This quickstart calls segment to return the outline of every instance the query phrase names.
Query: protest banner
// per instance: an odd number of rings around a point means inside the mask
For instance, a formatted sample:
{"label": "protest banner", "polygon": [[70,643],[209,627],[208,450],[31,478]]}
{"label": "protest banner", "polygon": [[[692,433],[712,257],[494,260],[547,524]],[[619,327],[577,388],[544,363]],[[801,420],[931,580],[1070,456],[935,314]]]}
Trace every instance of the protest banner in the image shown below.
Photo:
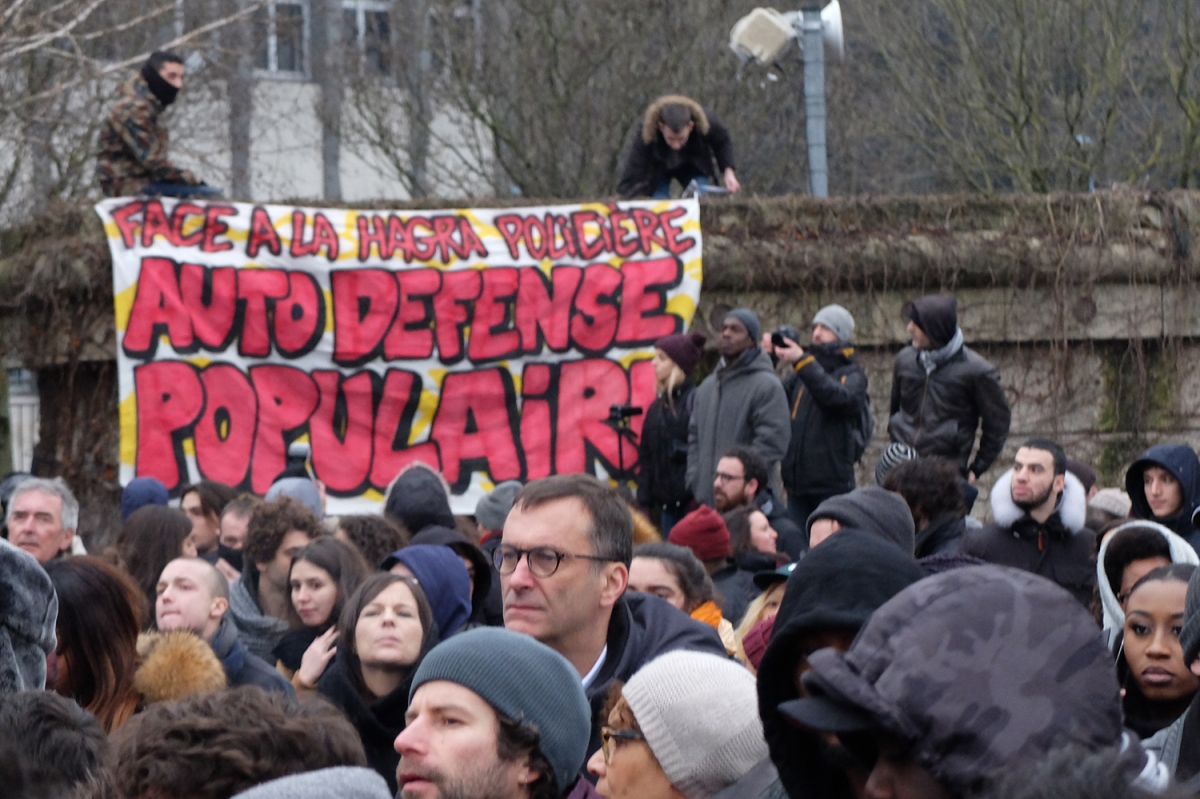
{"label": "protest banner", "polygon": [[389,212],[120,197],[97,204],[112,253],[119,368],[122,484],[137,476],[157,477],[173,492],[202,477],[263,494],[286,467],[288,446],[297,440],[310,443],[312,473],[327,486],[329,514],[375,511],[389,483],[406,465],[419,460],[444,473],[455,513],[472,513],[478,499],[498,481],[585,471],[603,477],[632,476],[643,415],[632,418],[632,435],[620,435],[608,421],[612,405],[648,406],[654,399],[653,341],[686,329],[695,313],[702,278],[699,209],[696,201],[636,202],[527,208]]}

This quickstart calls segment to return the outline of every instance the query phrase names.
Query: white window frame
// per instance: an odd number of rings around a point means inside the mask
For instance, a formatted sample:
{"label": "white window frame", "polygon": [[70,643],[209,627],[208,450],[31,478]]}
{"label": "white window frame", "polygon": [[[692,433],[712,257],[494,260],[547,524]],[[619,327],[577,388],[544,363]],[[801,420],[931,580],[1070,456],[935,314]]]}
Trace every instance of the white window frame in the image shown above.
{"label": "white window frame", "polygon": [[[268,65],[265,69],[256,65],[254,69],[256,77],[277,80],[307,81],[311,79],[310,60],[310,28],[311,16],[309,4],[304,0],[267,0],[262,7],[267,11],[267,61]],[[302,26],[301,39],[301,69],[297,71],[278,69],[278,42],[276,28],[276,5],[292,5],[301,7]]]}
{"label": "white window frame", "polygon": [[388,30],[388,45],[393,48],[395,44],[394,33],[394,26],[391,14],[393,3],[383,0],[342,0],[342,11],[355,11],[355,33],[354,40],[356,44],[359,57],[365,66],[366,53],[365,46],[366,20],[365,16],[367,12],[383,12],[388,14],[389,25]]}

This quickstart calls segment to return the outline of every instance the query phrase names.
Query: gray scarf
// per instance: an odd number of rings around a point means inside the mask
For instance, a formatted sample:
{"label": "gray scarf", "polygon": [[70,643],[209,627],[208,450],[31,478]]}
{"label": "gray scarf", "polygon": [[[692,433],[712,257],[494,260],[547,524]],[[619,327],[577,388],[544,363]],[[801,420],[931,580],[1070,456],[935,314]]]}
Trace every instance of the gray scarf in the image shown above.
{"label": "gray scarf", "polygon": [[956,327],[954,336],[945,346],[935,350],[922,350],[918,352],[918,357],[927,374],[930,374],[957,354],[963,345],[963,334],[960,328]]}

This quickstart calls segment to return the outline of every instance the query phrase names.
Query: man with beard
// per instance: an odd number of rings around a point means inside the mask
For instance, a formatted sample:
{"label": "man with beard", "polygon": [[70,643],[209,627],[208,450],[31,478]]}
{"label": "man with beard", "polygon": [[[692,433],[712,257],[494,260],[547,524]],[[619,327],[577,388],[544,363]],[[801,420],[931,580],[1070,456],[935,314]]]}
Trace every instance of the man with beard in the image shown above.
{"label": "man with beard", "polygon": [[576,669],[561,655],[527,635],[496,628],[478,628],[450,638],[429,652],[414,675],[404,731],[396,738],[395,749],[401,756],[397,771],[400,799],[578,799],[598,796],[580,773],[588,750],[591,711]]}
{"label": "man with beard", "polygon": [[769,483],[769,466],[753,447],[736,445],[727,449],[718,462],[713,481],[713,508],[724,514],[746,505],[756,508],[764,514],[778,535],[777,550],[787,554],[792,561],[797,560],[803,552],[805,547],[803,530],[791,519],[788,510],[776,496]]}
{"label": "man with beard", "polygon": [[782,463],[782,482],[787,493],[789,510],[798,524],[804,524],[812,512],[827,498],[852,491],[856,484],[854,466],[870,433],[862,429],[863,410],[869,411],[868,380],[850,345],[855,325],[852,315],[841,305],[831,304],[820,309],[812,321],[812,344],[805,350],[797,342],[784,338],[785,346],[772,347],[769,335],[763,337],[763,348],[794,368],[784,381],[791,421],[791,439]]}
{"label": "man with beard", "polygon": [[1015,454],[1014,467],[1000,477],[991,490],[993,522],[979,530],[967,530],[958,552],[993,563],[1029,571],[1054,581],[1070,592],[1085,605],[1090,604],[1095,577],[1095,568],[1092,558],[1096,533],[1086,528],[1086,493],[1078,478],[1067,472],[1065,455],[1060,445],[1045,439],[1030,439]]}

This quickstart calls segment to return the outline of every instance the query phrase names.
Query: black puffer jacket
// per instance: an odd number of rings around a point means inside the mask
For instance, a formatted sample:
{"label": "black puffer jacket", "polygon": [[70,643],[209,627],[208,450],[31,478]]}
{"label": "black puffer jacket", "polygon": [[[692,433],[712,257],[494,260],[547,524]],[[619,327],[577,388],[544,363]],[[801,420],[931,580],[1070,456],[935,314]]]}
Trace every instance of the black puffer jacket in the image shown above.
{"label": "black puffer jacket", "polygon": [[[618,194],[623,198],[651,195],[663,177],[681,177],[694,172],[706,176],[716,185],[720,185],[724,169],[735,167],[732,141],[726,128],[711,112],[689,98],[678,96],[665,96],[657,100],[648,107],[634,134],[625,166],[618,185]],[[662,110],[669,104],[679,104],[690,108],[694,128],[683,148],[676,152],[668,146],[658,128]]]}
{"label": "black puffer jacket", "polygon": [[855,486],[854,461],[854,433],[859,427],[862,407],[867,401],[868,378],[853,356],[854,350],[842,344],[810,346],[792,374],[783,380],[791,416],[791,441],[782,463],[782,481],[789,496],[800,494],[827,494],[852,490]]}
{"label": "black puffer jacket", "polygon": [[[997,370],[993,365],[966,346],[928,375],[919,359],[917,349],[909,345],[896,356],[890,407],[889,433],[893,441],[910,445],[922,456],[940,456],[954,460],[965,477],[969,470],[978,476],[990,467],[1001,452],[1009,432],[1011,413]],[[971,456],[980,422],[982,422],[982,436],[973,463]]]}
{"label": "black puffer jacket", "polygon": [[669,407],[662,396],[656,398],[647,411],[639,447],[638,503],[646,507],[665,507],[679,515],[693,499],[687,484],[688,427],[695,388],[690,378],[674,388],[671,395],[672,403]]}

